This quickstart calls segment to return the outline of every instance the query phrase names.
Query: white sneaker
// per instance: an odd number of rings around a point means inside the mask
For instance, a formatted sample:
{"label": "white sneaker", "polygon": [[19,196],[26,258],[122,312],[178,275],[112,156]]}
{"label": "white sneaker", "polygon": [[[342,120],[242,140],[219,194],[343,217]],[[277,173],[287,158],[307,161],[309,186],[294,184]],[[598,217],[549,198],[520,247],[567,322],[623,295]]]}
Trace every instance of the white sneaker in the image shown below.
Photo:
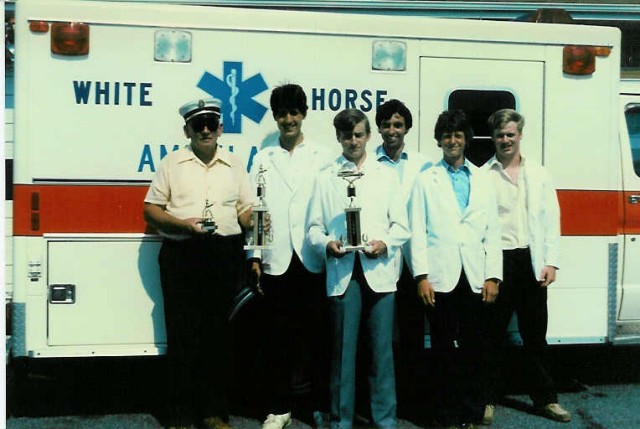
{"label": "white sneaker", "polygon": [[263,424],[262,429],[283,429],[290,425],[292,421],[291,416],[291,412],[280,415],[269,414]]}
{"label": "white sneaker", "polygon": [[571,414],[561,406],[557,403],[551,403],[543,406],[538,409],[538,412],[542,415],[552,420],[563,422],[569,422],[571,419]]}
{"label": "white sneaker", "polygon": [[494,419],[495,405],[491,404],[487,404],[485,407],[484,414],[481,425],[490,425],[492,424]]}

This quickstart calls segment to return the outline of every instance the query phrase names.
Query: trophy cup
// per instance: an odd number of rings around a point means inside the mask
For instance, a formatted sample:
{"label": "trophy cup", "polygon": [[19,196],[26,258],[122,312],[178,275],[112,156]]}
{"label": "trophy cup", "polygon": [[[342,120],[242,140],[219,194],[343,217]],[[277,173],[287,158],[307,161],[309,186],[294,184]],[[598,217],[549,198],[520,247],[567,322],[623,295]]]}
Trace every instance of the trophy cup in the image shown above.
{"label": "trophy cup", "polygon": [[260,164],[256,178],[258,203],[253,208],[252,218],[253,224],[252,230],[247,240],[247,243],[244,247],[245,250],[257,250],[268,249],[272,238],[272,232],[271,227],[265,229],[265,219],[268,215],[268,211],[265,200],[266,184],[265,175],[266,169]]}
{"label": "trophy cup", "polygon": [[342,238],[343,244],[342,248],[348,252],[362,250],[366,247],[361,241],[365,240],[360,228],[360,214],[361,208],[355,205],[356,191],[354,182],[362,177],[364,173],[355,171],[355,164],[352,169],[345,165],[338,173],[338,177],[341,177],[349,183],[347,187],[347,195],[350,199],[349,206],[345,208],[346,220],[346,229],[347,237],[346,244]]}
{"label": "trophy cup", "polygon": [[217,230],[217,226],[213,218],[213,214],[211,208],[214,205],[207,199],[205,202],[205,207],[204,207],[202,216],[203,220],[199,223],[201,228],[212,234]]}

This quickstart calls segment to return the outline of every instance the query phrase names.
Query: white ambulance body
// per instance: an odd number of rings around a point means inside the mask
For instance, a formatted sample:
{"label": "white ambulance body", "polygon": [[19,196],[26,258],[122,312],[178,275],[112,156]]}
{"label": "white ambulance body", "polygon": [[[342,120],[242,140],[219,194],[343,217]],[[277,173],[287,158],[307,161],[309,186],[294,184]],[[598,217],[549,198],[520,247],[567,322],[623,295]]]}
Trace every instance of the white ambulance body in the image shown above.
{"label": "white ambulance body", "polygon": [[[220,142],[250,165],[256,150],[276,142],[277,128],[268,108],[271,88],[287,82],[302,84],[309,98],[309,111],[303,127],[306,137],[339,151],[332,125],[334,114],[346,107],[361,108],[374,123],[376,105],[393,98],[403,100],[414,114],[414,125],[407,137],[409,147],[437,160],[441,154],[432,136],[437,114],[448,108],[464,108],[474,119],[477,147],[488,146],[484,120],[496,108],[514,107],[526,117],[523,150],[532,162],[543,162],[554,175],[562,210],[562,266],[549,293],[549,342],[567,344],[640,341],[640,204],[633,204],[640,193],[639,169],[634,170],[624,111],[638,105],[638,90],[619,99],[620,34],[616,28],[438,19],[404,16],[385,16],[188,5],[165,2],[112,2],[45,0],[20,0],[17,5],[17,47],[14,170],[14,263],[12,304],[13,356],[42,357],[140,355],[163,354],[165,347],[163,308],[157,261],[160,238],[146,227],[142,215],[143,199],[158,162],[167,153],[186,143],[177,107],[192,98],[213,96],[224,101],[224,133]],[[568,45],[598,47],[594,72],[579,76],[563,73],[563,53]],[[77,30],[86,32],[88,53],[62,56],[53,49],[74,50],[73,42],[58,48],[57,33],[68,41]],[[374,130],[369,148],[382,141]]]}

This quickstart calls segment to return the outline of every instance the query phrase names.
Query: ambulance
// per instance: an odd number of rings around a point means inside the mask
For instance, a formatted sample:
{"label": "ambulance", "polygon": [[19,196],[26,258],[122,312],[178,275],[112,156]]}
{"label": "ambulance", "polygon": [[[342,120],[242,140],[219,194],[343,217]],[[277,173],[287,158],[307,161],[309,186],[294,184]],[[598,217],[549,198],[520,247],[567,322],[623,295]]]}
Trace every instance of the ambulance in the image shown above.
{"label": "ambulance", "polygon": [[[157,258],[161,238],[145,224],[142,214],[144,195],[162,157],[186,143],[177,107],[197,97],[216,97],[224,102],[222,148],[238,155],[249,169],[257,150],[277,143],[278,130],[268,107],[271,89],[285,83],[299,83],[308,94],[309,110],[304,126],[305,135],[339,153],[331,120],[343,108],[361,108],[373,124],[377,105],[394,98],[402,100],[414,113],[414,125],[407,137],[408,146],[435,160],[441,156],[432,135],[437,115],[446,109],[463,109],[471,116],[476,135],[467,157],[480,165],[492,154],[486,118],[498,108],[512,107],[527,117],[522,150],[530,160],[546,165],[554,176],[562,211],[561,265],[557,282],[549,289],[549,343],[554,344],[636,343],[640,341],[640,82],[620,82],[620,30],[606,27],[427,18],[398,10],[387,15],[319,10],[301,11],[270,8],[267,2],[242,2],[242,7],[221,6],[221,2],[19,0],[16,4],[15,128],[12,245],[12,284],[9,307],[12,357],[37,358],[161,355],[167,350]],[[382,141],[374,130],[369,146],[374,147]]]}

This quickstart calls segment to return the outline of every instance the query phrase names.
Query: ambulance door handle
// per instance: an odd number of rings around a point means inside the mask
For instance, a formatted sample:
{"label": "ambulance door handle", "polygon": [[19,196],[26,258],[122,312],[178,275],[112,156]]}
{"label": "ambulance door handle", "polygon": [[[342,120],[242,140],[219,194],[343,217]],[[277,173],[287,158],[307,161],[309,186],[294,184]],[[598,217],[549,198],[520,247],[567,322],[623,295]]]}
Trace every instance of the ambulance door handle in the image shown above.
{"label": "ambulance door handle", "polygon": [[49,287],[49,304],[75,304],[76,300],[76,285],[72,284],[50,284]]}
{"label": "ambulance door handle", "polygon": [[640,195],[630,195],[629,198],[629,203],[632,204],[636,204],[640,202]]}

